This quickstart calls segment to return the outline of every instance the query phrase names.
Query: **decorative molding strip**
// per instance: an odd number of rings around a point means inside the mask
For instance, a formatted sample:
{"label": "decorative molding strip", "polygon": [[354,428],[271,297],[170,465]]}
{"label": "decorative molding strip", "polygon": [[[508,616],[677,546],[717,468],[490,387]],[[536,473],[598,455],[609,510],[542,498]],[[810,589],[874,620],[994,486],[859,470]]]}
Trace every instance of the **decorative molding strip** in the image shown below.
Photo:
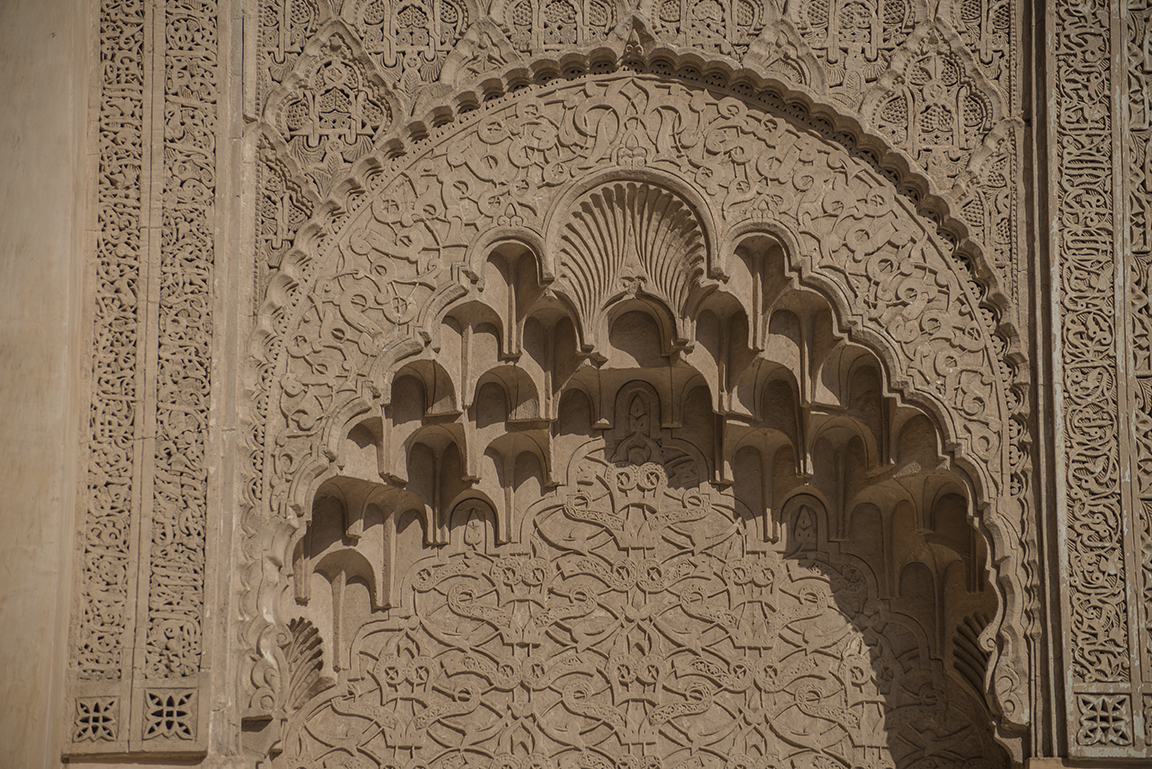
{"label": "decorative molding strip", "polygon": [[[1125,273],[1128,282],[1131,359],[1129,363],[1133,377],[1132,425],[1134,441],[1130,457],[1133,470],[1136,519],[1133,524],[1139,542],[1141,631],[1142,635],[1139,652],[1142,671],[1152,670],[1152,517],[1152,341],[1152,284],[1149,273],[1152,267],[1152,170],[1149,166],[1149,145],[1152,139],[1152,4],[1146,0],[1129,0],[1125,11],[1128,81],[1128,115],[1125,168],[1127,207],[1124,220],[1129,224],[1124,252],[1128,257]],[[1143,701],[1148,702],[1152,689],[1144,688]]]}
{"label": "decorative molding strip", "polygon": [[1152,569],[1152,546],[1149,433],[1152,377],[1149,350],[1147,183],[1144,167],[1148,131],[1146,34],[1149,11],[1145,2],[1116,3],[1058,3],[1055,9],[1054,77],[1058,94],[1052,141],[1058,227],[1055,260],[1059,274],[1060,376],[1063,422],[1063,526],[1066,587],[1063,597],[1069,655],[1066,664],[1069,753],[1079,758],[1136,757],[1152,755],[1146,733],[1144,706],[1148,694],[1149,634],[1147,587]]}
{"label": "decorative molding strip", "polygon": [[198,712],[203,642],[207,469],[204,459],[209,420],[212,277],[214,254],[212,221],[216,178],[217,10],[216,0],[102,2],[100,23],[101,97],[99,113],[95,303],[89,475],[80,547],[81,605],[75,619],[76,652],[66,755],[113,753],[203,753],[206,744],[205,713]]}
{"label": "decorative molding strip", "polygon": [[133,624],[137,521],[133,513],[139,508],[140,382],[144,337],[142,332],[144,247],[143,179],[147,150],[144,139],[148,73],[143,56],[151,7],[141,0],[103,0],[99,6],[99,80],[93,84],[100,92],[95,141],[98,153],[93,271],[92,365],[87,433],[88,463],[78,540],[79,601],[73,619],[72,701],[69,706],[69,753],[125,751],[128,738],[125,721],[132,665],[130,635]]}
{"label": "decorative molding strip", "polygon": [[185,678],[199,673],[202,641],[205,529],[207,475],[204,454],[209,419],[212,267],[214,255],[210,217],[215,191],[216,59],[216,3],[212,0],[172,0],[166,10],[163,206],[161,225],[156,412],[148,606],[144,668],[147,680]]}
{"label": "decorative molding strip", "polygon": [[133,493],[133,458],[138,416],[136,378],[139,337],[139,292],[141,237],[141,189],[139,184],[144,153],[142,138],[144,74],[141,58],[144,39],[143,4],[107,0],[101,4],[100,59],[104,78],[99,115],[98,232],[96,246],[96,279],[89,467],[86,514],[82,532],[83,562],[82,592],[84,603],[76,676],[81,680],[120,680],[126,667],[121,656],[123,632],[128,623],[127,604],[131,542],[130,527]]}
{"label": "decorative molding strip", "polygon": [[1131,677],[1120,519],[1119,445],[1115,321],[1112,185],[1112,124],[1108,33],[1097,24],[1108,12],[1101,0],[1084,3],[1060,3],[1056,9],[1058,28],[1055,58],[1060,94],[1056,126],[1067,141],[1056,146],[1057,189],[1059,213],[1060,294],[1067,494],[1067,538],[1070,593],[1082,599],[1070,602],[1070,677],[1073,684],[1130,682]]}

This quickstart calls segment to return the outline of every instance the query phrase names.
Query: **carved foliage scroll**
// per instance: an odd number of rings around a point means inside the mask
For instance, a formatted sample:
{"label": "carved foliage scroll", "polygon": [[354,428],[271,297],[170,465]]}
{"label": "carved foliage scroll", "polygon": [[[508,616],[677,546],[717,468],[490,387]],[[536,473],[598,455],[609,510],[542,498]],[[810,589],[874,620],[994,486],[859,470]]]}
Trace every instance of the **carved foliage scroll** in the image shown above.
{"label": "carved foliage scroll", "polygon": [[935,180],[944,187],[952,186],[959,174],[968,169],[973,154],[1004,115],[998,96],[984,83],[974,65],[964,51],[949,40],[949,32],[940,26],[922,27],[892,59],[893,72],[882,85],[882,93],[865,100],[864,108],[874,125],[898,146],[904,147]]}
{"label": "carved foliage scroll", "polygon": [[[202,651],[208,470],[205,454],[209,420],[212,277],[214,251],[210,215],[214,204],[216,151],[216,4],[211,0],[172,1],[166,9],[164,148],[164,199],[161,228],[156,425],[148,623],[145,645],[145,675],[148,680],[191,677],[199,673]],[[172,732],[190,740],[191,728]]]}
{"label": "carved foliage scroll", "polygon": [[971,52],[987,79],[998,85],[1003,93],[1014,99],[1019,78],[1017,63],[1020,55],[1019,34],[1016,29],[1017,21],[1017,5],[1009,0],[952,0],[940,4],[938,13],[961,37],[967,50]]}
{"label": "carved foliage scroll", "polygon": [[277,153],[277,141],[264,134],[257,143],[258,185],[261,197],[257,213],[257,233],[260,250],[261,276],[265,275],[267,268],[277,269],[285,253],[290,247],[299,228],[310,218],[315,206],[315,193],[298,181],[299,175],[284,149]]}
{"label": "carved foliage scroll", "polygon": [[81,505],[78,557],[79,605],[73,618],[72,701],[67,715],[72,749],[93,751],[122,748],[129,738],[122,714],[128,712],[131,654],[137,525],[132,512],[139,500],[138,445],[141,417],[139,362],[144,358],[145,296],[141,266],[143,216],[140,186],[144,163],[144,101],[146,77],[143,56],[146,16],[143,2],[108,2],[99,4],[100,109],[97,120],[98,172],[96,187],[97,234],[94,261],[93,351],[87,431],[88,470]]}
{"label": "carved foliage scroll", "polygon": [[132,529],[134,450],[138,418],[137,377],[140,337],[140,283],[141,215],[140,182],[143,160],[142,128],[144,75],[142,62],[144,15],[143,3],[103,2],[101,6],[100,54],[103,76],[99,121],[98,234],[96,260],[97,282],[93,347],[95,352],[91,402],[88,488],[82,534],[83,566],[82,578],[83,612],[79,630],[78,677],[82,680],[118,680],[126,673],[122,638],[132,615],[127,607]]}
{"label": "carved foliage scroll", "polygon": [[1062,281],[1065,417],[1068,445],[1068,498],[1070,566],[1073,592],[1083,599],[1072,603],[1072,671],[1075,681],[1117,683],[1131,681],[1125,582],[1127,573],[1122,552],[1120,515],[1118,405],[1115,328],[1116,307],[1110,279],[1116,270],[1113,239],[1112,170],[1112,135],[1107,31],[1099,28],[1091,6],[1061,6],[1059,17],[1066,31],[1056,51],[1062,89],[1060,125],[1069,138],[1060,153],[1061,238],[1060,251]]}

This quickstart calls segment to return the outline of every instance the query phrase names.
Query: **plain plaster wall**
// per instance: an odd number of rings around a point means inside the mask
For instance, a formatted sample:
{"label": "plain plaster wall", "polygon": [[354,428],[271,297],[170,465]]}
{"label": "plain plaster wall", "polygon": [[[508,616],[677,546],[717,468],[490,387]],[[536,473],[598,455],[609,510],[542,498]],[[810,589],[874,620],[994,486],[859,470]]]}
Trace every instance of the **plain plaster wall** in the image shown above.
{"label": "plain plaster wall", "polygon": [[84,0],[0,0],[0,236],[0,489],[4,489],[0,511],[0,768],[17,769],[58,766],[68,623],[68,583],[72,568],[80,408],[79,355],[81,345],[80,288],[83,245],[84,151],[87,99],[87,6]]}

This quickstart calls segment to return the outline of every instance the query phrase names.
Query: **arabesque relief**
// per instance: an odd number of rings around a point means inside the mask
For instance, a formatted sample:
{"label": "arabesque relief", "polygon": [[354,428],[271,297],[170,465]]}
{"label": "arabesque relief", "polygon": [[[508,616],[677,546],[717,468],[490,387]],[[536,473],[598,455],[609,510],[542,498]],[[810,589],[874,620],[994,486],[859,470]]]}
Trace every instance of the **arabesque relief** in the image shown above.
{"label": "arabesque relief", "polygon": [[184,761],[222,749],[264,769],[992,769],[1044,754],[1113,759],[1152,755],[1152,614],[1152,513],[1147,194],[1149,32],[1147,3],[1056,2],[1041,18],[1014,0],[305,0],[102,2],[98,6],[89,366],[64,753],[70,759],[150,754]]}
{"label": "arabesque relief", "polygon": [[991,334],[962,269],[936,231],[872,164],[785,112],[660,75],[620,72],[531,88],[447,125],[428,149],[391,161],[370,155],[357,162],[357,206],[266,269],[261,381],[271,383],[261,494],[287,517],[265,518],[256,540],[274,545],[282,576],[258,588],[275,623],[257,637],[276,667],[254,666],[250,720],[273,723],[265,748],[278,766],[489,765],[494,762],[727,764],[733,753],[754,764],[911,766],[944,745],[955,761],[1001,765],[1008,759],[989,728],[993,715],[1023,717],[1010,612],[1018,612],[1019,551],[991,556],[999,537],[1020,537],[1007,487],[1006,396]]}

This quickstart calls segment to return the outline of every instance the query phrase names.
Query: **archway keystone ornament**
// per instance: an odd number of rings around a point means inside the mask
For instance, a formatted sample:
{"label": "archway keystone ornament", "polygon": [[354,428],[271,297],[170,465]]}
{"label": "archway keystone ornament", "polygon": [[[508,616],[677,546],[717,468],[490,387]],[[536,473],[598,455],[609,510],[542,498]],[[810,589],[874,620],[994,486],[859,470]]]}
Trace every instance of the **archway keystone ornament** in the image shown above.
{"label": "archway keystone ornament", "polygon": [[[435,754],[435,766],[741,766],[737,741],[751,766],[788,758],[798,766],[913,765],[938,747],[966,767],[1000,762],[979,724],[986,691],[1005,731],[1028,723],[1020,511],[1008,492],[1008,412],[997,350],[966,280],[934,230],[872,165],[780,110],[679,79],[622,71],[523,88],[441,127],[404,157],[368,155],[356,162],[348,208],[320,207],[271,276],[260,312],[257,459],[264,476],[249,492],[247,591],[252,645],[248,717],[282,721],[277,761],[329,766],[415,765]],[[863,504],[900,511],[904,498],[919,545],[887,539],[890,565],[877,577],[853,550]],[[937,609],[923,638],[860,618],[920,613]],[[590,618],[620,625],[620,637],[597,647]],[[492,743],[469,752],[459,734],[475,727]],[[739,721],[753,691],[762,722]],[[985,536],[964,545],[965,518]],[[947,730],[956,719],[973,724],[964,738]],[[551,708],[569,714],[560,728],[542,714]],[[887,532],[904,513],[876,513]],[[857,481],[822,486],[833,473]],[[528,664],[546,646],[543,669]]]}

